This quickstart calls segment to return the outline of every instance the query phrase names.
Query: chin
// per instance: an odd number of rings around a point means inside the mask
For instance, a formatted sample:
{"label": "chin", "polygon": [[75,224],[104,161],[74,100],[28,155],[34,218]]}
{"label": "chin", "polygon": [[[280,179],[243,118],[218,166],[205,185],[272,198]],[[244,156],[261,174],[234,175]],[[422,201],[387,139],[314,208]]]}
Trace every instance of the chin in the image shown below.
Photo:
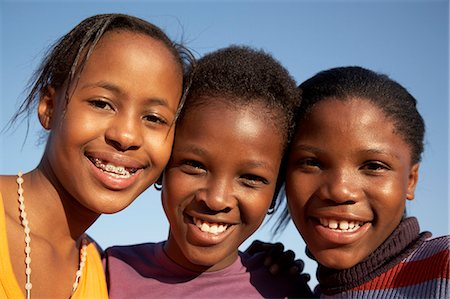
{"label": "chin", "polygon": [[114,214],[123,210],[131,204],[132,203],[128,201],[124,202],[119,199],[115,199],[111,198],[109,200],[101,201],[98,202],[91,210],[99,214]]}
{"label": "chin", "polygon": [[360,260],[357,260],[355,254],[350,252],[332,253],[328,251],[325,251],[318,254],[314,254],[315,259],[323,266],[333,269],[340,270],[348,269],[354,266],[360,262]]}
{"label": "chin", "polygon": [[220,261],[217,257],[213,256],[211,256],[207,253],[203,252],[197,252],[193,254],[187,254],[186,257],[189,262],[195,265],[197,265],[203,267],[211,267],[218,263]]}
{"label": "chin", "polygon": [[[215,250],[211,250],[214,252],[206,252],[203,250],[199,250],[201,251],[192,252],[185,255],[186,259],[193,265],[197,266],[199,271],[203,271],[208,269],[211,270],[218,270],[224,267],[228,266],[226,260],[228,259]],[[211,251],[210,249],[205,251]]]}

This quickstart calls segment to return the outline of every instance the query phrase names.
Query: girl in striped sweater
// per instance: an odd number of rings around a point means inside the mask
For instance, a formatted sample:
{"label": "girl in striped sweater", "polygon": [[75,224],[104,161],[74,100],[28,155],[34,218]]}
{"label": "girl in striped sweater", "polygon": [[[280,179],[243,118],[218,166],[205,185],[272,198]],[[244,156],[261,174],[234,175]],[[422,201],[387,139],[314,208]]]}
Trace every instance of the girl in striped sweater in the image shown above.
{"label": "girl in striped sweater", "polygon": [[297,119],[298,126],[289,155],[289,165],[286,178],[286,192],[291,216],[307,245],[307,251],[319,264],[317,274],[319,284],[315,291],[322,298],[450,298],[449,252],[450,238],[446,236],[431,239],[431,232],[420,232],[416,217],[405,217],[405,201],[414,199],[421,155],[423,150],[424,122],[416,107],[416,101],[406,89],[386,76],[360,67],[342,67],[321,72],[300,85],[302,93],[302,103]]}

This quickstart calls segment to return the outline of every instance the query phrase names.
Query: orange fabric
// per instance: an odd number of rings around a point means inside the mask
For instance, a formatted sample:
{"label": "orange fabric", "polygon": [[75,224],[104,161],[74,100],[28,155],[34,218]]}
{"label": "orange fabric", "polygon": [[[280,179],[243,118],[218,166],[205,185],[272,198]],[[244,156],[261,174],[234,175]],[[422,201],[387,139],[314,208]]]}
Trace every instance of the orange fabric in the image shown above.
{"label": "orange fabric", "polygon": [[24,298],[24,294],[18,284],[14,274],[10,259],[8,243],[6,231],[6,219],[3,203],[2,195],[0,192],[0,298]]}
{"label": "orange fabric", "polygon": [[[83,271],[78,287],[71,299],[97,298],[100,299],[108,298],[106,282],[104,271],[100,256],[94,243],[90,243],[87,248],[86,262]],[[10,259],[6,229],[5,215],[2,196],[0,192],[0,299],[12,299],[25,298],[24,293],[24,288],[19,286],[14,274]]]}
{"label": "orange fabric", "polygon": [[441,251],[429,257],[420,260],[404,262],[400,263],[381,275],[370,281],[360,286],[355,288],[355,290],[374,290],[381,289],[398,288],[421,284],[431,280],[450,279],[449,263],[450,255],[449,249],[444,251]]}

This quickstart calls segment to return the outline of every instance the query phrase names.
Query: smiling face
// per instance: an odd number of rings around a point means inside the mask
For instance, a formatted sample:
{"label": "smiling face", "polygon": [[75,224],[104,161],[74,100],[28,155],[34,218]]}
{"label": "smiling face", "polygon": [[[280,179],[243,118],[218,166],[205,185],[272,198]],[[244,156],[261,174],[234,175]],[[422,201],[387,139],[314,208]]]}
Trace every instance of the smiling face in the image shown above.
{"label": "smiling face", "polygon": [[194,271],[213,271],[227,267],[236,260],[239,245],[251,235],[262,223],[273,197],[283,150],[283,137],[271,121],[264,118],[265,107],[259,104],[253,104],[237,107],[218,99],[210,99],[186,113],[181,122],[177,127],[172,157],[164,174],[162,198],[163,206],[170,224],[170,234],[165,246],[166,253],[177,263]]}
{"label": "smiling face", "polygon": [[96,213],[113,213],[121,210],[127,206],[157,179],[169,159],[173,139],[174,129],[172,125],[182,91],[182,71],[175,58],[163,43],[145,35],[122,31],[106,33],[97,45],[81,73],[78,81],[69,88],[70,99],[66,107],[64,97],[65,89],[54,90],[50,88],[40,101],[38,110],[41,123],[47,129],[51,130],[42,162],[39,168],[47,173],[66,196],[74,198],[85,207]]}
{"label": "smiling face", "polygon": [[311,252],[318,262],[327,267],[338,269],[349,268],[360,262],[377,248],[393,231],[399,223],[404,212],[406,199],[413,199],[418,176],[419,165],[411,163],[410,148],[400,135],[396,134],[393,122],[385,116],[381,110],[366,100],[357,98],[344,101],[326,99],[317,104],[301,122],[292,145],[289,161],[286,184],[286,190],[291,216]]}

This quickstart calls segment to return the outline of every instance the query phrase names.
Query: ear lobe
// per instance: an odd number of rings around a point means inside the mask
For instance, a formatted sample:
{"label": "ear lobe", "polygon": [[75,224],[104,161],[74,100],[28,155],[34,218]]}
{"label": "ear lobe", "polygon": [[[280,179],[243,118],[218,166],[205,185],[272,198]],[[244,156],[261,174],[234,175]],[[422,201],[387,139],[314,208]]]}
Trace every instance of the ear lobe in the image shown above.
{"label": "ear lobe", "polygon": [[56,97],[56,93],[55,89],[51,86],[47,86],[42,90],[38,106],[38,114],[39,120],[42,126],[47,130],[51,129],[52,120],[53,116],[53,112],[56,106],[55,97]]}
{"label": "ear lobe", "polygon": [[408,185],[407,189],[406,198],[409,200],[413,200],[415,196],[415,190],[418,180],[419,173],[419,169],[420,163],[416,163],[411,167],[408,179]]}

